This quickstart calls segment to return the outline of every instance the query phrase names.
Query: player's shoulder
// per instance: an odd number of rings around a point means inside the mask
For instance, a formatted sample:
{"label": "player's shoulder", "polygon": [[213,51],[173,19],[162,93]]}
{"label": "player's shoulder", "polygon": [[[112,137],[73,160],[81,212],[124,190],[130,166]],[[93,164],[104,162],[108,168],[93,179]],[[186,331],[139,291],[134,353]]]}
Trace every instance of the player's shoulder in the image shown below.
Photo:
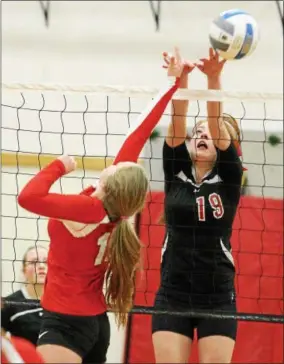
{"label": "player's shoulder", "polygon": [[21,302],[26,299],[21,289],[19,290],[18,290],[8,295],[4,298],[4,302],[7,301],[14,301]]}

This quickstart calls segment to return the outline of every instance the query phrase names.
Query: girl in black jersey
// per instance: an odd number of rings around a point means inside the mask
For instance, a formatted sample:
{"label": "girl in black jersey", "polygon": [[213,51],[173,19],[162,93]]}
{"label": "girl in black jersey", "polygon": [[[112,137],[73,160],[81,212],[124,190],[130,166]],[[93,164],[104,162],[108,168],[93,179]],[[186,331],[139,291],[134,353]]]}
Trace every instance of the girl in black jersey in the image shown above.
{"label": "girl in black jersey", "polygon": [[[196,309],[219,310],[236,312],[234,284],[235,269],[230,244],[232,226],[240,197],[242,174],[242,167],[239,157],[239,130],[235,119],[223,113],[221,102],[207,102],[207,120],[197,123],[192,132],[190,140],[186,144],[187,131],[186,127],[187,101],[173,101],[173,116],[163,148],[163,163],[165,178],[165,213],[166,237],[162,262],[161,283],[155,301],[155,308],[171,311]],[[188,363],[195,328],[197,332],[199,357],[200,363],[229,363],[232,357],[237,329],[237,321],[225,319],[200,319],[163,315],[153,315],[152,326],[156,363]],[[220,89],[220,74],[226,61],[220,61],[217,53],[210,49],[209,59],[201,59],[198,64],[187,63],[181,78],[181,88],[188,88],[188,75],[195,66],[207,76],[209,89]],[[167,65],[170,57],[165,52],[164,59]]]}

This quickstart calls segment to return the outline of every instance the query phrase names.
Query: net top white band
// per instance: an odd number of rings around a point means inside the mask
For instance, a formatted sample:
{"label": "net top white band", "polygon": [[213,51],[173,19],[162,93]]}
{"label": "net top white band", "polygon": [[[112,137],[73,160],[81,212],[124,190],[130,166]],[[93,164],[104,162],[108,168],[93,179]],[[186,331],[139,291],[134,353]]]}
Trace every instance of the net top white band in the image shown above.
{"label": "net top white band", "polygon": [[[6,83],[2,83],[2,91],[17,91],[22,92],[26,91],[41,92],[50,92],[50,91],[62,93],[74,93],[97,94],[102,94],[110,96],[130,97],[134,98],[145,97],[155,97],[160,90],[156,88],[146,87],[141,87],[133,86],[135,87],[104,85],[73,85],[51,84],[36,84]],[[218,101],[237,100],[249,102],[274,100],[275,101],[283,101],[283,93],[240,92],[236,91],[201,90],[197,90],[179,89],[172,98],[180,100]]]}

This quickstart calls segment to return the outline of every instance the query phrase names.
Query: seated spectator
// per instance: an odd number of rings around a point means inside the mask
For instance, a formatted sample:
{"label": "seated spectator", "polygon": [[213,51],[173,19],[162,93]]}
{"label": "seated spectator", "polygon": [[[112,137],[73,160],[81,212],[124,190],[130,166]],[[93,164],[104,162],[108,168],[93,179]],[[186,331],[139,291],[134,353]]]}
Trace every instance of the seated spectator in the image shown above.
{"label": "seated spectator", "polygon": [[42,308],[35,308],[20,304],[16,306],[5,305],[5,300],[10,301],[27,303],[30,300],[38,300],[42,297],[47,270],[47,265],[46,263],[48,250],[41,246],[33,247],[28,248],[23,257],[23,268],[22,270],[25,278],[25,282],[21,289],[15,292],[3,299],[3,306],[1,312],[2,324],[2,328],[13,336],[22,337],[36,345],[41,324]]}

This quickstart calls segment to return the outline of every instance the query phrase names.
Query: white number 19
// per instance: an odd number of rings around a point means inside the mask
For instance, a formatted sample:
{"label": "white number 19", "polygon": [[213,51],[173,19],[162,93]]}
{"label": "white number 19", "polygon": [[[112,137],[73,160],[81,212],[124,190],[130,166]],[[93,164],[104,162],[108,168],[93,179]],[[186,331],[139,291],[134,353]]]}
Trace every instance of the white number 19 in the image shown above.
{"label": "white number 19", "polygon": [[[224,213],[224,209],[222,201],[220,196],[216,193],[211,193],[213,194],[210,194],[208,199],[211,207],[213,210],[213,215],[215,219],[219,219],[223,217]],[[205,212],[206,211],[205,206],[205,200],[204,196],[201,196],[196,199],[198,214],[199,221],[206,221],[206,217]]]}

